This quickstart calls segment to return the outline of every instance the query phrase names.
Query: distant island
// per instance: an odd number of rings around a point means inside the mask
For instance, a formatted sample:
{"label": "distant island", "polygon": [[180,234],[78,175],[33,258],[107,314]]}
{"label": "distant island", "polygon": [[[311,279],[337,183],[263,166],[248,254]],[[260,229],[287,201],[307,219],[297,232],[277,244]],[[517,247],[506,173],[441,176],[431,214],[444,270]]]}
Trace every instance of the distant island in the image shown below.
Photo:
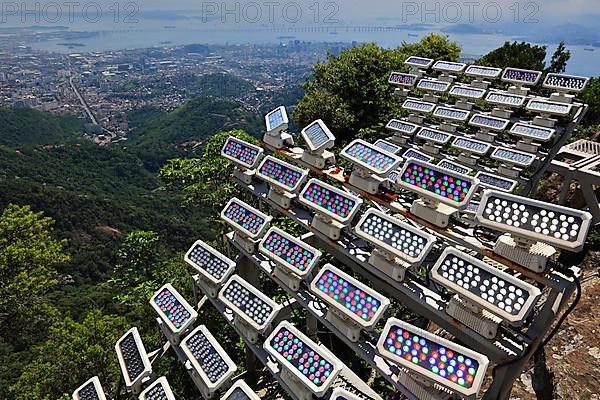
{"label": "distant island", "polygon": [[63,43],[57,43],[58,47],[59,46],[67,47],[71,49],[71,48],[80,47],[85,47],[86,45],[82,43],[74,43],[67,42]]}

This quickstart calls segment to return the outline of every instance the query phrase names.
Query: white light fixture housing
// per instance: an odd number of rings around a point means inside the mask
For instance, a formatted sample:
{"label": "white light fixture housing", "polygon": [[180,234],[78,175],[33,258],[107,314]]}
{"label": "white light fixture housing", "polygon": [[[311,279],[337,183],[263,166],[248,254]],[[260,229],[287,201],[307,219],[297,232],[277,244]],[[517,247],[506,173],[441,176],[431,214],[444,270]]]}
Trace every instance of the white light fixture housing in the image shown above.
{"label": "white light fixture housing", "polygon": [[485,89],[458,84],[452,87],[449,92],[449,95],[460,98],[468,100],[477,100],[481,99],[485,95],[486,91]]}
{"label": "white light fixture housing", "polygon": [[583,91],[586,87],[589,81],[588,77],[577,76],[564,74],[548,73],[544,81],[543,87],[552,89],[556,90],[560,93],[579,93]]}
{"label": "white light fixture housing", "polygon": [[[457,344],[395,318],[389,318],[378,342],[377,347],[378,352],[382,357],[400,365],[418,376],[440,385],[459,395],[474,398],[478,393],[482,385],[489,362],[488,358],[484,355]],[[442,363],[442,357],[448,361]],[[456,370],[452,364],[458,366]]]}
{"label": "white light fixture housing", "polygon": [[176,400],[169,385],[166,377],[162,376],[145,389],[139,396],[139,400]]}
{"label": "white light fixture housing", "polygon": [[478,114],[474,114],[469,122],[470,125],[482,128],[488,130],[497,131],[501,131],[505,130],[510,122],[509,120],[503,118],[495,117],[490,115]]}
{"label": "white light fixture housing", "polygon": [[400,164],[402,159],[394,154],[385,151],[363,140],[357,139],[352,142],[341,151],[340,156],[354,164],[355,167],[350,176],[349,183],[354,187],[372,194],[376,194],[379,190],[380,184],[384,182],[391,171],[395,170]]}
{"label": "white light fixture housing", "polygon": [[527,152],[523,152],[513,149],[505,147],[496,147],[489,157],[503,162],[509,165],[516,165],[522,167],[529,167],[535,161],[536,157],[535,155]]}
{"label": "white light fixture housing", "polygon": [[169,340],[175,344],[179,344],[179,337],[196,321],[198,314],[194,309],[171,284],[166,284],[156,292],[151,298],[149,302],[170,334]]}
{"label": "white light fixture housing", "polygon": [[485,100],[489,103],[502,106],[508,107],[512,107],[517,108],[523,106],[526,100],[526,96],[517,94],[513,94],[505,92],[499,91],[490,91],[487,95]]}
{"label": "white light fixture housing", "polygon": [[300,194],[299,199],[300,202],[315,212],[311,226],[331,239],[338,240],[341,235],[341,230],[349,224],[360,208],[362,201],[360,198],[328,184],[317,179],[311,179],[304,188]]}
{"label": "white light fixture housing", "polygon": [[463,122],[467,120],[471,112],[464,110],[446,106],[439,106],[434,110],[433,116],[444,119],[454,121]]}
{"label": "white light fixture housing", "polygon": [[448,314],[460,321],[490,340],[496,336],[498,324],[482,311],[486,310],[511,325],[520,326],[531,311],[541,293],[538,288],[453,247],[448,247],[443,252],[431,270],[431,278],[458,295],[459,299],[452,301],[447,310]]}
{"label": "white light fixture housing", "polygon": [[356,395],[340,387],[333,389],[333,391],[331,397],[329,397],[329,400],[364,400],[363,398]]}
{"label": "white light fixture housing", "polygon": [[474,78],[475,79],[471,82],[471,86],[482,89],[487,89],[490,84],[486,79],[494,80],[498,78],[502,72],[502,69],[493,67],[474,65],[469,65],[466,69],[464,73],[467,76]]}
{"label": "white light fixture housing", "polygon": [[414,192],[419,195],[420,199],[414,201],[411,208],[411,213],[439,227],[446,227],[449,221],[449,217],[458,211],[464,209],[477,189],[479,184],[478,179],[439,167],[439,166],[414,159],[410,159],[405,162],[396,183],[403,188]]}
{"label": "white light fixture housing", "polygon": [[395,86],[409,87],[413,87],[419,78],[417,75],[398,72],[392,72],[388,79],[388,83]]}
{"label": "white light fixture housing", "polygon": [[526,107],[527,111],[535,112],[539,113],[543,115],[548,115],[565,116],[569,115],[572,109],[572,105],[562,102],[556,102],[543,98],[532,98],[528,103]]}
{"label": "white light fixture housing", "polygon": [[401,149],[402,148],[386,140],[382,139],[378,139],[374,144],[374,146],[379,148],[389,153],[394,154],[398,154],[400,151]]}
{"label": "white light fixture housing", "polygon": [[261,400],[252,389],[246,384],[244,380],[237,380],[233,385],[219,400]]}
{"label": "white light fixture housing", "polygon": [[141,386],[143,380],[151,375],[152,371],[152,367],[148,356],[140,336],[137,328],[133,327],[118,340],[115,346],[118,361],[125,383],[126,388],[133,393],[139,393]]}
{"label": "white light fixture housing", "polygon": [[281,106],[268,113],[265,117],[266,133],[263,137],[263,141],[276,149],[280,149],[286,146],[292,147],[294,143],[292,135],[286,132],[289,122],[287,112],[284,106]]}
{"label": "white light fixture housing", "polygon": [[448,90],[450,86],[450,82],[447,82],[429,78],[425,78],[420,80],[417,84],[417,89],[419,89],[436,93],[443,93]]}
{"label": "white light fixture housing", "polygon": [[98,377],[96,375],[84,383],[73,392],[72,397],[73,400],[106,400],[105,394]]}
{"label": "white light fixture housing", "polygon": [[308,147],[308,151],[304,151],[302,157],[302,161],[309,165],[318,169],[323,169],[326,165],[335,163],[335,155],[327,150],[335,146],[335,137],[323,121],[319,119],[313,122],[303,129],[302,128],[301,134]]}
{"label": "white light fixture housing", "polygon": [[419,126],[413,123],[395,119],[391,119],[386,126],[386,129],[398,134],[403,135],[408,135],[409,137],[416,132],[419,128]]}
{"label": "white light fixture housing", "polygon": [[458,73],[462,72],[465,68],[467,64],[455,62],[445,61],[439,60],[441,61],[436,61],[432,68],[432,69],[445,73]]}
{"label": "white light fixture housing", "polygon": [[539,81],[542,75],[542,71],[529,70],[509,67],[503,70],[502,77],[501,76],[502,81],[513,83],[519,86],[535,86]]}
{"label": "white light fixture housing", "polygon": [[513,135],[523,138],[524,142],[531,143],[532,141],[541,142],[546,142],[550,140],[556,131],[554,129],[535,125],[526,123],[519,122],[514,124],[511,128],[509,132]]}
{"label": "white light fixture housing", "polygon": [[326,264],[316,275],[310,286],[311,291],[329,306],[326,319],[339,329],[350,341],[355,342],[359,341],[361,329],[372,331],[390,303],[389,299],[330,264]]}
{"label": "white light fixture housing", "polygon": [[411,56],[405,60],[404,64],[419,69],[427,70],[434,62],[434,60],[432,59],[421,57],[413,56]]}
{"label": "white light fixture housing", "polygon": [[300,187],[305,181],[308,175],[308,171],[295,166],[271,156],[267,156],[262,161],[256,172],[256,177],[268,183],[270,188],[268,194],[268,198],[281,207],[285,209],[289,209],[291,205],[291,201],[296,197],[296,193]]}
{"label": "white light fixture housing", "polygon": [[439,148],[438,146],[446,144],[452,138],[451,134],[433,128],[423,127],[416,135],[417,138],[427,141],[427,146],[423,146],[424,150],[434,154],[439,154]]}
{"label": "white light fixture housing", "polygon": [[305,243],[301,240],[276,227],[272,227],[265,235],[258,247],[259,251],[275,263],[274,275],[294,291],[298,291],[300,287],[300,282],[310,277],[312,271],[317,264],[322,254],[319,250]]}
{"label": "white light fixture housing", "polygon": [[439,162],[438,163],[437,165],[442,168],[465,175],[469,175],[472,171],[472,169],[463,165],[449,160],[444,159]]}
{"label": "white light fixture housing", "polygon": [[265,295],[259,290],[238,275],[233,275],[220,291],[218,297],[221,302],[234,313],[234,324],[244,332],[244,336],[248,338],[251,343],[257,343],[259,335],[263,334],[270,326],[282,307]]}
{"label": "white light fixture housing", "polygon": [[461,136],[455,138],[450,147],[461,150],[461,154],[457,157],[459,162],[470,166],[476,166],[480,156],[486,155],[492,147],[490,143],[477,140],[473,138],[465,136]]}
{"label": "white light fixture housing", "polygon": [[[321,398],[328,390],[340,372],[345,366],[325,347],[317,344],[302,333],[288,321],[282,321],[265,341],[263,347],[276,361],[279,365],[280,377],[300,400],[311,400],[313,394]],[[312,365],[308,362],[308,355],[313,351],[319,359],[320,368],[314,373],[309,372]],[[291,347],[295,345],[304,351],[300,357],[288,357],[288,351],[285,346]],[[311,379],[311,374],[316,375]]]}
{"label": "white light fixture housing", "polygon": [[230,136],[227,140],[220,154],[227,159],[233,162],[234,166],[234,174],[237,179],[246,184],[250,184],[254,174],[254,170],[263,156],[264,149],[237,138]]}
{"label": "white light fixture housing", "polygon": [[480,180],[480,186],[507,192],[512,192],[518,184],[518,182],[514,180],[489,173],[487,172],[481,171],[476,174],[476,178]]}
{"label": "white light fixture housing", "polygon": [[427,162],[429,162],[433,161],[433,157],[432,157],[421,152],[415,149],[410,148],[405,152],[404,152],[402,156],[405,159],[409,159],[411,158]]}
{"label": "white light fixture housing", "polygon": [[216,391],[225,386],[230,380],[237,369],[236,365],[233,361],[205,326],[201,325],[192,331],[181,343],[181,348],[187,357],[186,368],[191,371],[193,379],[204,398],[212,398]]}
{"label": "white light fixture housing", "polygon": [[420,265],[431,250],[436,240],[436,237],[406,223],[375,208],[369,208],[354,228],[356,235],[360,237],[375,247],[369,259],[369,263],[395,280],[400,281],[404,280],[406,269]]}
{"label": "white light fixture housing", "polygon": [[415,112],[419,114],[431,114],[437,105],[433,103],[423,101],[413,98],[409,98],[402,103],[402,108],[411,111]]}
{"label": "white light fixture housing", "polygon": [[185,255],[184,260],[197,271],[202,282],[202,288],[204,292],[213,298],[217,296],[217,292],[223,284],[235,271],[236,263],[207,244],[198,239]]}
{"label": "white light fixture housing", "polygon": [[235,230],[234,239],[246,252],[250,253],[254,252],[255,245],[258,240],[269,227],[272,217],[265,214],[244,202],[236,198],[232,198],[221,212],[221,218]]}
{"label": "white light fixture housing", "polygon": [[485,190],[476,217],[476,221],[483,226],[507,233],[498,239],[494,248],[494,252],[516,263],[536,272],[541,272],[545,270],[548,259],[555,256],[556,252],[555,247],[575,252],[582,251],[592,221],[592,217],[590,213],[502,192],[489,190]]}

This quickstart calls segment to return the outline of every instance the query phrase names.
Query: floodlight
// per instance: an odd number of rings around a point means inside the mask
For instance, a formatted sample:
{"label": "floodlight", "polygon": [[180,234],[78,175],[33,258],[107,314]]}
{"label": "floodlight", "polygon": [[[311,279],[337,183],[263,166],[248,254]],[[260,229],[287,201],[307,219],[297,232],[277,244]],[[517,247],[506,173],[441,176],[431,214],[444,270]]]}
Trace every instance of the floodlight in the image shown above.
{"label": "floodlight", "polygon": [[441,93],[445,92],[450,88],[450,83],[433,79],[421,79],[418,83],[416,87],[423,90]]}
{"label": "floodlight", "polygon": [[433,157],[427,155],[414,149],[409,149],[401,156],[405,159],[407,159],[411,158],[427,162],[431,162],[433,159]]}
{"label": "floodlight", "polygon": [[399,175],[399,170],[394,170],[396,171],[392,171],[388,176],[388,182],[394,184],[395,184],[396,181]]}
{"label": "floodlight", "polygon": [[445,119],[456,121],[466,121],[470,115],[469,111],[443,106],[439,106],[434,110],[433,116]]}
{"label": "floodlight", "polygon": [[301,131],[301,134],[308,147],[308,151],[303,152],[302,160],[312,166],[319,169],[323,169],[327,163],[335,163],[335,156],[326,150],[333,147],[335,142],[335,137],[323,121],[319,119],[310,124]]}
{"label": "floodlight", "polygon": [[259,245],[259,251],[275,262],[274,275],[295,291],[299,290],[300,281],[309,277],[312,270],[317,264],[322,253],[318,250],[278,228],[272,227],[266,234]]}
{"label": "floodlight", "polygon": [[421,198],[413,202],[411,209],[411,213],[437,226],[446,227],[450,216],[458,210],[464,209],[477,189],[479,181],[475,178],[444,169],[436,165],[413,159],[408,159],[404,165],[396,183],[402,187],[418,194]]}
{"label": "floodlight", "polygon": [[291,200],[295,197],[295,193],[304,182],[308,175],[308,171],[295,166],[271,156],[267,156],[263,160],[257,170],[256,175],[259,179],[263,180],[269,183],[270,189],[268,194],[268,198],[280,206],[285,209],[289,209],[291,205]]}
{"label": "floodlight", "polygon": [[462,71],[465,69],[466,65],[467,64],[454,62],[444,61],[436,61],[434,65],[433,64],[433,69],[438,71],[445,72],[453,72],[457,73]]}
{"label": "floodlight", "polygon": [[527,167],[531,165],[535,160],[536,156],[532,154],[511,149],[503,147],[498,147],[491,153],[491,158],[499,160],[509,164],[513,164],[518,165],[523,167]]}
{"label": "floodlight", "polygon": [[403,103],[402,108],[410,111],[414,111],[414,112],[427,114],[433,112],[436,106],[435,104],[410,98]]}
{"label": "floodlight", "polygon": [[402,160],[399,156],[387,152],[363,140],[358,139],[352,142],[341,151],[340,156],[345,159],[353,163],[355,167],[350,177],[349,182],[351,185],[369,193],[374,194],[378,192],[380,184],[385,180],[388,174],[399,166]]}
{"label": "floodlight", "polygon": [[533,140],[538,141],[546,142],[550,140],[555,133],[554,129],[533,125],[519,122],[512,126],[509,132],[514,135],[522,137],[526,140],[533,141]]}
{"label": "floodlight", "polygon": [[529,101],[526,107],[527,110],[533,112],[538,112],[542,114],[549,114],[561,116],[566,116],[571,112],[572,106],[571,104],[550,101],[546,99],[542,98],[534,98]]}
{"label": "floodlight", "polygon": [[410,87],[414,86],[419,78],[417,75],[397,72],[392,72],[389,77],[388,83],[393,85],[400,86]]}
{"label": "floodlight", "polygon": [[205,326],[203,324],[192,331],[181,343],[181,348],[188,359],[186,367],[192,371],[192,376],[196,384],[205,398],[212,398],[214,393],[222,387],[226,385],[237,369],[236,365]]}
{"label": "floodlight", "polygon": [[447,311],[453,317],[490,339],[496,336],[497,324],[483,329],[489,319],[480,312],[486,310],[510,324],[520,326],[531,311],[541,293],[538,288],[453,247],[448,247],[443,252],[431,270],[431,278],[457,294],[463,304],[458,307],[449,307]]}
{"label": "floodlight", "polygon": [[342,388],[339,387],[334,389],[331,396],[328,400],[364,400],[364,399]]}
{"label": "floodlight", "polygon": [[473,65],[469,65],[465,71],[465,75],[477,78],[486,78],[495,79],[499,77],[503,69],[498,68],[483,66]]}
{"label": "floodlight", "polygon": [[311,400],[313,392],[319,398],[328,390],[344,366],[328,349],[317,344],[303,334],[288,321],[282,321],[264,343],[262,347],[278,362],[280,369],[280,377],[300,400]]}
{"label": "floodlight", "polygon": [[219,400],[261,400],[252,389],[242,380],[237,380],[233,385]]}
{"label": "floodlight", "polygon": [[488,143],[480,141],[464,136],[455,138],[451,146],[464,152],[474,154],[483,155],[487,153],[492,146]]}
{"label": "floodlight", "polygon": [[349,224],[360,208],[362,201],[360,198],[335,187],[325,183],[317,179],[311,179],[300,194],[299,201],[311,209],[316,212],[311,223],[312,227],[334,240],[339,239],[342,229]]}
{"label": "floodlight", "polygon": [[186,254],[184,260],[198,272],[205,288],[204,292],[211,297],[216,297],[218,290],[234,271],[236,266],[235,262],[230,259],[202,241],[198,239]]}
{"label": "floodlight", "polygon": [[178,337],[190,327],[195,321],[198,315],[192,306],[175,290],[171,284],[166,284],[154,294],[150,300],[150,303],[170,332],[177,345],[179,341]]}
{"label": "floodlight", "polygon": [[175,400],[175,399],[167,380],[164,376],[159,378],[141,393],[138,400]]}
{"label": "floodlight", "polygon": [[358,341],[361,329],[372,330],[390,304],[389,299],[330,264],[326,264],[318,273],[310,286],[312,292],[329,305],[326,319],[336,326],[344,335],[354,342]]}
{"label": "floodlight", "polygon": [[545,268],[547,259],[555,255],[555,250],[546,244],[571,251],[577,252],[583,248],[587,234],[591,224],[592,216],[586,212],[497,191],[485,190],[481,202],[476,218],[480,225],[511,234],[513,237],[500,236],[493,251],[506,258],[535,271],[542,272]]}
{"label": "floodlight", "polygon": [[362,217],[354,229],[357,235],[375,247],[369,259],[369,263],[394,279],[400,281],[404,280],[404,273],[407,268],[420,265],[432,248],[436,238],[420,229],[416,228],[374,208],[370,208]]}
{"label": "floodlight", "polygon": [[133,327],[118,340],[115,347],[119,364],[127,389],[137,393],[141,387],[142,380],[147,377],[152,373],[152,368],[147,354],[137,328]]}
{"label": "floodlight", "polygon": [[562,92],[571,92],[578,93],[583,91],[586,87],[589,81],[589,78],[585,77],[562,74],[553,73],[549,73],[544,80],[543,87],[559,90],[557,91]]}
{"label": "floodlight", "polygon": [[485,95],[486,91],[485,89],[477,88],[469,86],[455,85],[450,90],[449,94],[456,97],[463,98],[470,100],[476,100],[481,99]]}
{"label": "floodlight", "polygon": [[105,394],[98,377],[94,376],[79,387],[73,392],[72,397],[73,400],[106,400]]}
{"label": "floodlight", "polygon": [[512,192],[518,183],[517,181],[485,172],[481,171],[476,174],[476,178],[478,178],[481,186],[488,188],[495,189],[502,191],[508,192]]}
{"label": "floodlight", "polygon": [[539,81],[542,75],[542,71],[537,71],[521,69],[508,67],[503,71],[502,76],[502,81],[514,83],[520,85],[536,85]]}
{"label": "floodlight", "polygon": [[294,142],[292,135],[286,132],[289,122],[286,110],[284,106],[281,106],[268,113],[265,117],[266,129],[266,133],[263,137],[263,141],[269,145],[277,149],[282,149],[285,145],[289,146],[293,146]]}
{"label": "floodlight", "polygon": [[264,333],[270,326],[272,322],[281,308],[280,306],[249,283],[237,275],[233,275],[223,287],[218,296],[225,306],[232,310],[235,316],[234,324],[246,334],[244,336],[252,343],[258,342],[258,335]]}
{"label": "floodlight", "polygon": [[489,103],[503,106],[512,107],[520,107],[525,103],[526,96],[504,92],[497,91],[493,91],[488,93],[485,100]]}
{"label": "floodlight", "polygon": [[391,119],[385,127],[389,130],[402,134],[412,135],[419,127],[418,125],[405,121],[395,119]]}
{"label": "floodlight", "polygon": [[404,64],[407,65],[418,68],[427,69],[434,63],[434,60],[432,59],[414,56],[412,56],[405,60]]}
{"label": "floodlight", "polygon": [[468,124],[475,126],[488,130],[501,131],[505,130],[508,125],[510,121],[506,119],[497,117],[489,116],[491,115],[475,114],[471,119]]}
{"label": "floodlight", "polygon": [[383,357],[402,366],[424,378],[439,384],[463,396],[476,396],[480,389],[489,363],[488,358],[484,355],[476,352],[395,318],[389,318],[378,342],[377,347],[379,354]]}
{"label": "floodlight", "polygon": [[437,165],[442,168],[455,172],[465,175],[471,174],[472,170],[472,169],[457,163],[447,160],[441,160]]}
{"label": "floodlight", "polygon": [[254,170],[262,157],[263,153],[263,149],[259,147],[246,142],[240,139],[230,136],[227,140],[220,154],[234,163],[235,167],[234,173],[237,178],[246,184],[250,184],[254,174]]}
{"label": "floodlight", "polygon": [[401,148],[401,147],[398,146],[383,139],[378,139],[374,144],[374,146],[379,148],[387,152],[392,154],[396,154],[400,152]]}
{"label": "floodlight", "polygon": [[444,132],[431,128],[424,127],[417,133],[416,137],[424,140],[429,141],[440,144],[445,144],[451,139],[452,135],[446,132]]}
{"label": "floodlight", "polygon": [[227,223],[235,229],[234,240],[244,248],[248,253],[253,253],[254,249],[255,241],[260,238],[271,222],[272,217],[265,214],[236,198],[230,200],[221,213],[221,218]]}

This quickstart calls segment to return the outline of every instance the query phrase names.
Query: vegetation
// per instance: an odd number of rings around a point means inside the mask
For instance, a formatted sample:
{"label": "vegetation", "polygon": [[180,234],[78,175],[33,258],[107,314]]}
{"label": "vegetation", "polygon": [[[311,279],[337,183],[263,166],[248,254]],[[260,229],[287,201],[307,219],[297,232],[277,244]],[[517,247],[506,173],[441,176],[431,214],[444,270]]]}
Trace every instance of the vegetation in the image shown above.
{"label": "vegetation", "polygon": [[547,46],[541,46],[523,42],[510,42],[506,41],[503,46],[492,51],[477,61],[479,64],[501,68],[512,67],[518,66],[519,68],[549,72],[560,73],[565,71],[567,63],[570,58],[571,54],[566,48],[565,43],[560,43],[553,55],[547,68],[546,69]]}
{"label": "vegetation", "polygon": [[200,93],[207,96],[230,98],[236,98],[255,90],[255,86],[251,83],[244,79],[233,75],[222,73],[215,73],[199,76],[196,81],[196,86]]}

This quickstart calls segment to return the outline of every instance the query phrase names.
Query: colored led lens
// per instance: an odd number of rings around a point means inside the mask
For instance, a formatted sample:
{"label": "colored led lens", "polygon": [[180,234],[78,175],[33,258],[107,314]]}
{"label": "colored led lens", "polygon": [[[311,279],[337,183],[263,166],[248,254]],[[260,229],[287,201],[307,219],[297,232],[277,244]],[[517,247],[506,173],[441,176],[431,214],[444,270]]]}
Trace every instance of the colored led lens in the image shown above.
{"label": "colored led lens", "polygon": [[463,121],[468,118],[469,112],[446,107],[437,107],[433,115],[442,118],[450,119],[454,120]]}
{"label": "colored led lens", "polygon": [[170,290],[166,288],[154,297],[154,302],[161,310],[167,318],[177,329],[182,327],[192,316],[190,312],[185,307],[175,296]]}
{"label": "colored led lens", "polygon": [[485,173],[481,172],[476,175],[482,185],[491,187],[510,192],[511,192],[516,184],[514,180],[507,179],[497,176],[490,174]]}
{"label": "colored led lens", "polygon": [[290,168],[284,165],[273,158],[269,158],[264,161],[258,171],[262,175],[267,177],[290,189],[295,188],[299,181],[303,176],[302,172]]}
{"label": "colored led lens", "polygon": [[303,198],[309,202],[342,218],[349,217],[352,213],[356,204],[354,200],[342,195],[322,186],[316,182],[309,183],[308,189],[303,191]]}
{"label": "colored led lens", "polygon": [[302,272],[306,271],[312,264],[315,258],[315,254],[311,251],[281,235],[276,231],[272,229],[263,242],[263,246],[268,252]]}
{"label": "colored led lens", "polygon": [[520,165],[527,166],[531,164],[534,160],[536,156],[529,154],[516,151],[505,148],[497,148],[492,154],[492,158],[501,160]]}
{"label": "colored led lens", "polygon": [[186,339],[186,345],[189,350],[211,383],[217,383],[230,369],[228,364],[210,342],[201,330],[197,330],[194,334]]}
{"label": "colored led lens", "polygon": [[418,78],[416,75],[410,74],[400,73],[396,72],[392,72],[388,80],[388,83],[393,84],[404,86],[413,86]]}
{"label": "colored led lens", "polygon": [[507,80],[531,84],[535,84],[541,75],[542,73],[538,71],[530,71],[518,69],[510,68],[506,68],[502,76],[502,79]]}
{"label": "colored led lens", "polygon": [[235,306],[244,313],[258,325],[261,326],[267,322],[274,310],[272,307],[238,282],[232,279],[222,295]]}
{"label": "colored led lens", "polygon": [[361,141],[356,141],[344,150],[344,154],[365,164],[379,172],[384,172],[398,162],[398,159],[390,156],[380,151],[373,146]]}
{"label": "colored led lens", "polygon": [[408,99],[403,103],[402,108],[421,112],[425,112],[427,113],[432,112],[435,107],[435,105],[431,103],[423,102],[415,100],[412,100]]}
{"label": "colored led lens", "polygon": [[411,158],[423,161],[428,162],[432,160],[432,157],[426,155],[415,150],[411,149],[410,149],[403,154],[403,158],[409,159]]}
{"label": "colored led lens", "polygon": [[255,164],[261,152],[256,148],[250,147],[242,141],[233,138],[229,138],[223,149],[223,154],[224,154],[238,161],[243,164],[250,166]]}
{"label": "colored led lens", "polygon": [[471,188],[471,183],[456,177],[450,175],[442,171],[437,171],[431,168],[424,167],[411,162],[404,171],[401,179],[408,184],[422,189],[455,202],[461,202],[465,200]]}
{"label": "colored led lens", "polygon": [[224,211],[224,216],[228,219],[252,234],[258,234],[266,222],[263,218],[257,215],[236,202],[232,202]]}
{"label": "colored led lens", "polygon": [[484,127],[496,130],[504,130],[508,123],[507,120],[478,114],[480,115],[476,115],[471,119],[470,124]]}

